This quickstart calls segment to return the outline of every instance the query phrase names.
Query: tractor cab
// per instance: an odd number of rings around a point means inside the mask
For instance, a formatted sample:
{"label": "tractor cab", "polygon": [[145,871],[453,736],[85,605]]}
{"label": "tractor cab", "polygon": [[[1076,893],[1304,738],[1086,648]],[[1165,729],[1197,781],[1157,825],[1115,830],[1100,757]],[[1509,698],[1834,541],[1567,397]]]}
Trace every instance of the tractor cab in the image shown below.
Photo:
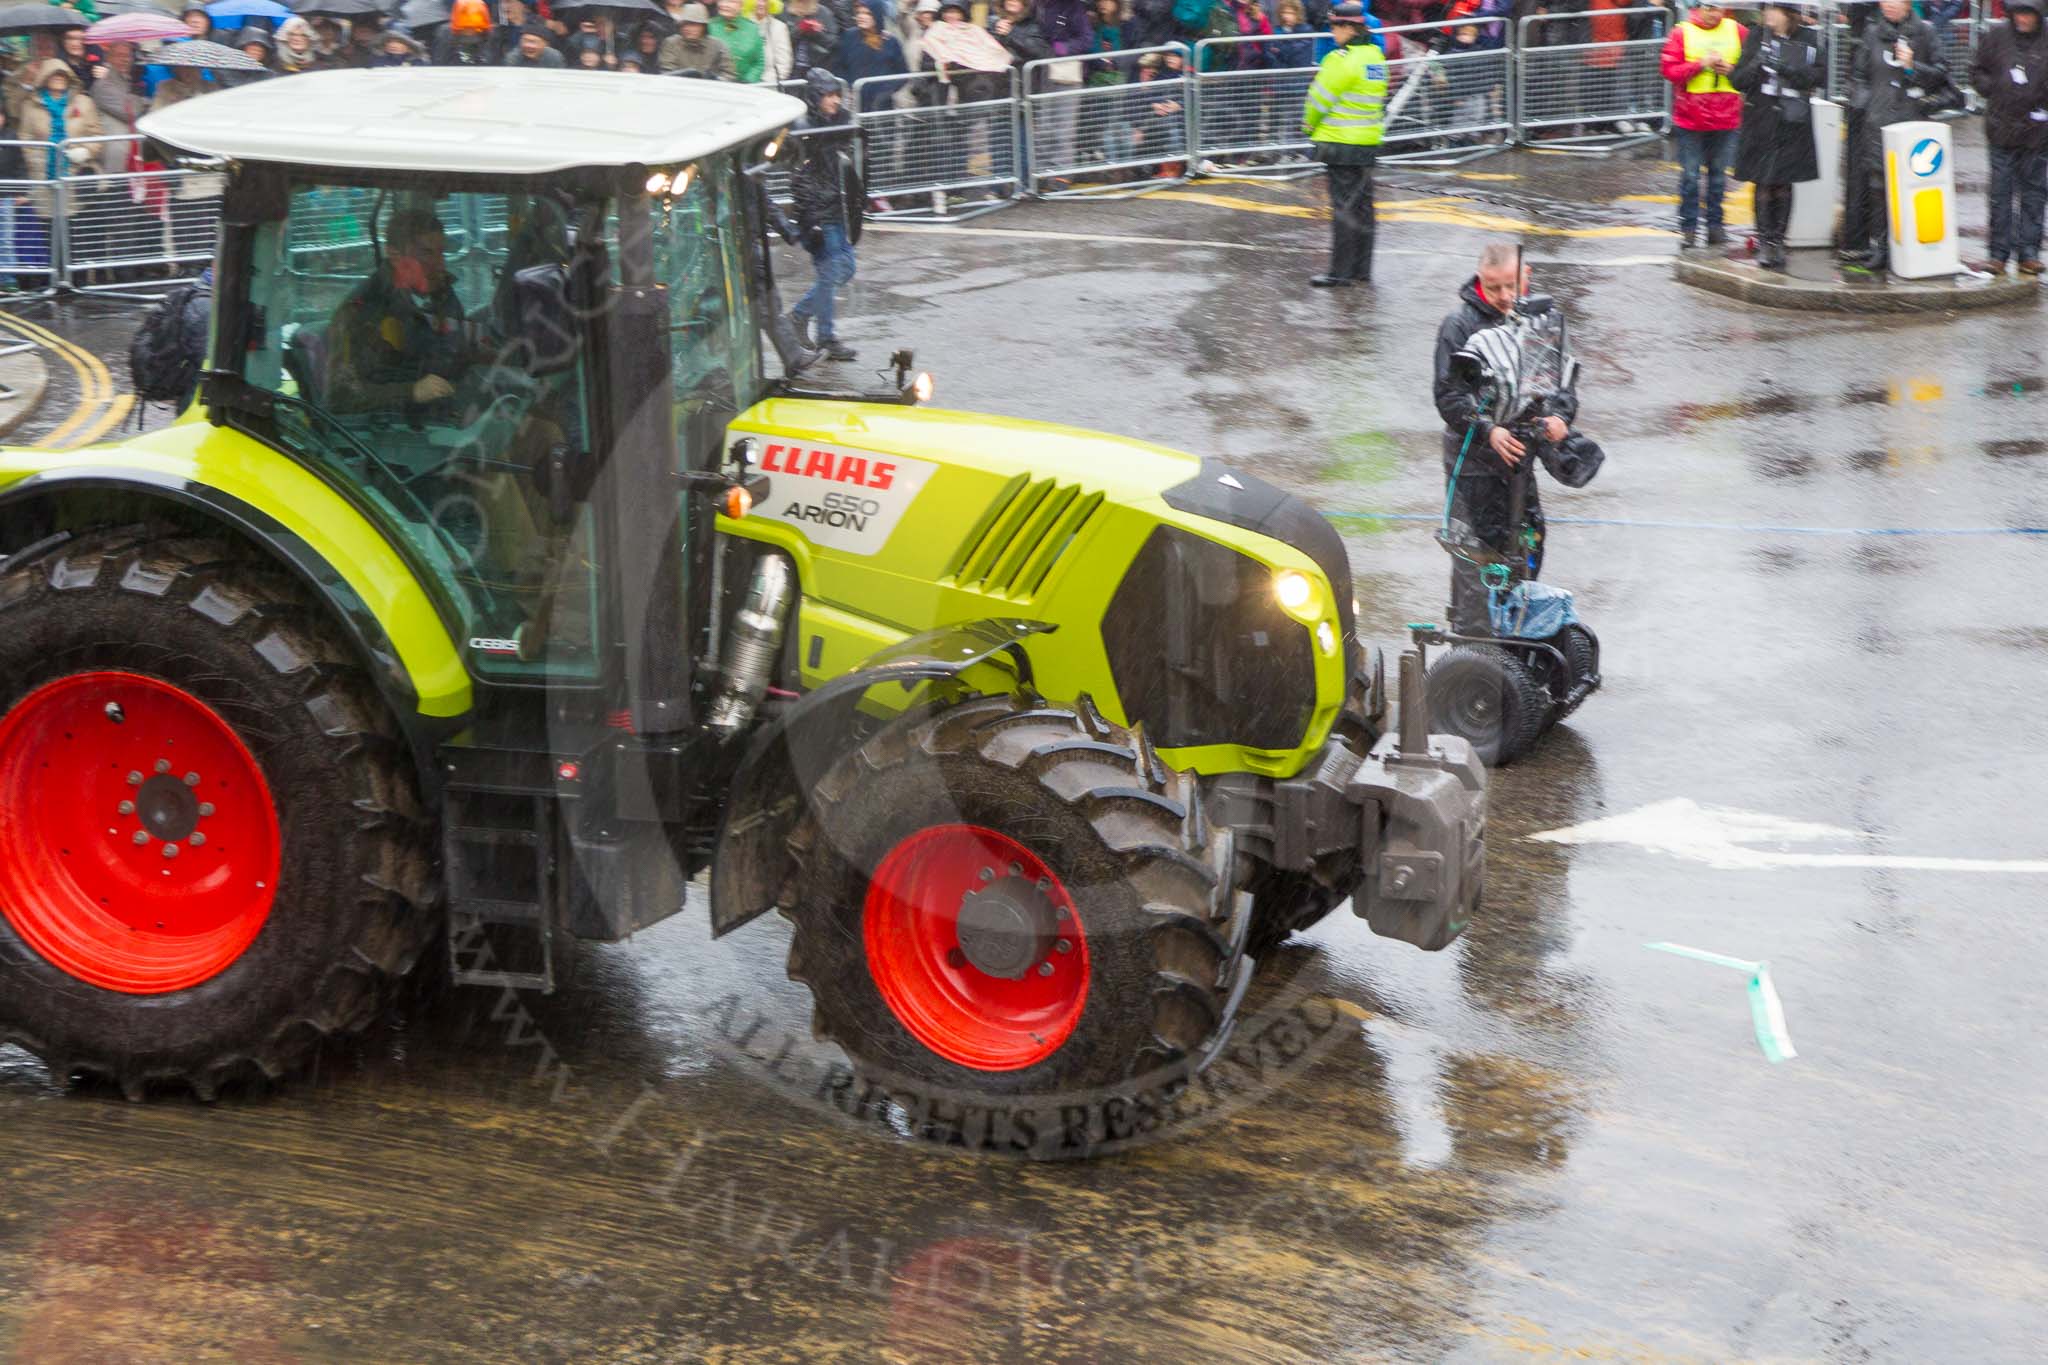
{"label": "tractor cab", "polygon": [[[216,288],[214,359],[203,394],[208,417],[292,454],[369,511],[459,619],[469,667],[481,684],[606,685],[606,559],[637,554],[631,574],[675,575],[661,560],[670,529],[655,524],[696,472],[714,492],[726,424],[769,392],[760,345],[767,254],[760,249],[763,173],[803,106],[762,89],[596,74],[464,71],[334,73],[248,90],[151,119],[153,138],[229,169]],[[592,500],[601,485],[628,514],[609,525]]]}

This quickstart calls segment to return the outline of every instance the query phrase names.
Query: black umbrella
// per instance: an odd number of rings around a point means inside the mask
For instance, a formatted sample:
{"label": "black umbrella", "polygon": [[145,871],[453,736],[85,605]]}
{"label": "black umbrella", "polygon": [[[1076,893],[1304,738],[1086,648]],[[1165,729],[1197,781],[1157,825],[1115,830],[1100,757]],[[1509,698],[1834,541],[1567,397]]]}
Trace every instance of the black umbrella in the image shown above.
{"label": "black umbrella", "polygon": [[267,67],[237,50],[212,41],[194,39],[163,45],[152,51],[145,60],[150,65],[236,71],[267,71]]}
{"label": "black umbrella", "polygon": [[383,17],[386,13],[386,5],[378,0],[307,0],[293,7],[299,16],[311,17],[315,16],[345,19],[360,17]]}
{"label": "black umbrella", "polygon": [[42,30],[65,30],[86,27],[91,21],[79,11],[68,7],[36,3],[18,3],[0,7],[0,35],[22,34]]}
{"label": "black umbrella", "polygon": [[668,18],[665,10],[651,0],[559,0],[551,7],[557,15],[566,15],[584,12],[602,12],[620,16],[636,14],[650,14],[663,18]]}
{"label": "black umbrella", "polygon": [[407,0],[398,10],[398,19],[402,24],[415,31],[449,23],[451,12],[451,0]]}

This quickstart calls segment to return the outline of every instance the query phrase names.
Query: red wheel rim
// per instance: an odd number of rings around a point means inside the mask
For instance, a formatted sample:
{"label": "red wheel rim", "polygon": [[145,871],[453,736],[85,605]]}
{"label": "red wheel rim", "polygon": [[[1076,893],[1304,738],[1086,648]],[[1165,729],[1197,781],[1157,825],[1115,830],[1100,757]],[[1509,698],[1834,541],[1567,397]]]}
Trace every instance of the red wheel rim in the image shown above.
{"label": "red wheel rim", "polygon": [[239,959],[262,930],[274,904],[282,842],[269,789],[253,755],[216,711],[178,687],[130,672],[99,671],[67,676],[27,694],[0,721],[0,913],[25,942],[52,965],[87,984],[126,994],[149,995],[185,990],[212,978]]}
{"label": "red wheel rim", "polygon": [[876,987],[893,1014],[922,1045],[953,1063],[981,1071],[1009,1071],[1031,1066],[1056,1052],[1073,1032],[1086,1003],[1090,971],[1086,936],[1077,910],[1061,881],[1026,847],[995,831],[963,823],[926,828],[895,845],[876,868],[864,903],[863,928],[868,965]]}

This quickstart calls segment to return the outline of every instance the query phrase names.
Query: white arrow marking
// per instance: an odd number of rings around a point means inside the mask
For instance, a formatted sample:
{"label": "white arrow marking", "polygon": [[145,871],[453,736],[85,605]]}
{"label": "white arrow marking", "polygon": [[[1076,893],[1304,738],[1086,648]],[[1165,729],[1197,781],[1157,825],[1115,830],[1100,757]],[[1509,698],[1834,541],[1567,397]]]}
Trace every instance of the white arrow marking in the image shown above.
{"label": "white arrow marking", "polygon": [[1732,809],[1704,807],[1687,798],[1673,798],[1617,816],[1527,836],[1535,841],[1565,844],[1619,844],[1635,846],[1726,870],[1759,870],[1796,867],[1829,868],[1877,868],[1903,870],[2048,874],[2048,859],[1989,859],[1857,853],[1825,853],[1761,849],[1744,846],[1759,843],[1807,843],[1874,838],[1856,831]]}

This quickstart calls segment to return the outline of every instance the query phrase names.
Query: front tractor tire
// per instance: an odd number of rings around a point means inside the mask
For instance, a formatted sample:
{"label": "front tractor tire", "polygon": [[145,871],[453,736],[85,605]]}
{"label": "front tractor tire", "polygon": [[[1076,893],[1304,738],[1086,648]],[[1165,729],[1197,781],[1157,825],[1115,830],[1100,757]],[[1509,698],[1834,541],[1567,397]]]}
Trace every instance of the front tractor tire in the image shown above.
{"label": "front tractor tire", "polygon": [[283,1075],[323,1037],[361,1030],[434,934],[427,833],[409,761],[386,712],[322,608],[232,544],[135,529],[90,533],[17,560],[0,579],[0,1039],[38,1055],[60,1082],[80,1073],[111,1081],[132,1099],[162,1083],[210,1098],[229,1080]]}
{"label": "front tractor tire", "polygon": [[[1104,721],[1084,699],[1075,710],[987,697],[899,719],[837,763],[818,785],[792,843],[800,870],[785,914],[794,924],[788,972],[814,994],[814,1032],[845,1050],[860,1078],[897,1096],[1048,1114],[1182,1081],[1225,1037],[1251,964],[1244,953],[1249,901],[1231,884],[1231,834],[1207,825],[1194,778],[1166,768],[1142,736]],[[1072,1155],[1019,1141],[1032,1155]],[[1130,1135],[1097,1130],[1095,1142]]]}

